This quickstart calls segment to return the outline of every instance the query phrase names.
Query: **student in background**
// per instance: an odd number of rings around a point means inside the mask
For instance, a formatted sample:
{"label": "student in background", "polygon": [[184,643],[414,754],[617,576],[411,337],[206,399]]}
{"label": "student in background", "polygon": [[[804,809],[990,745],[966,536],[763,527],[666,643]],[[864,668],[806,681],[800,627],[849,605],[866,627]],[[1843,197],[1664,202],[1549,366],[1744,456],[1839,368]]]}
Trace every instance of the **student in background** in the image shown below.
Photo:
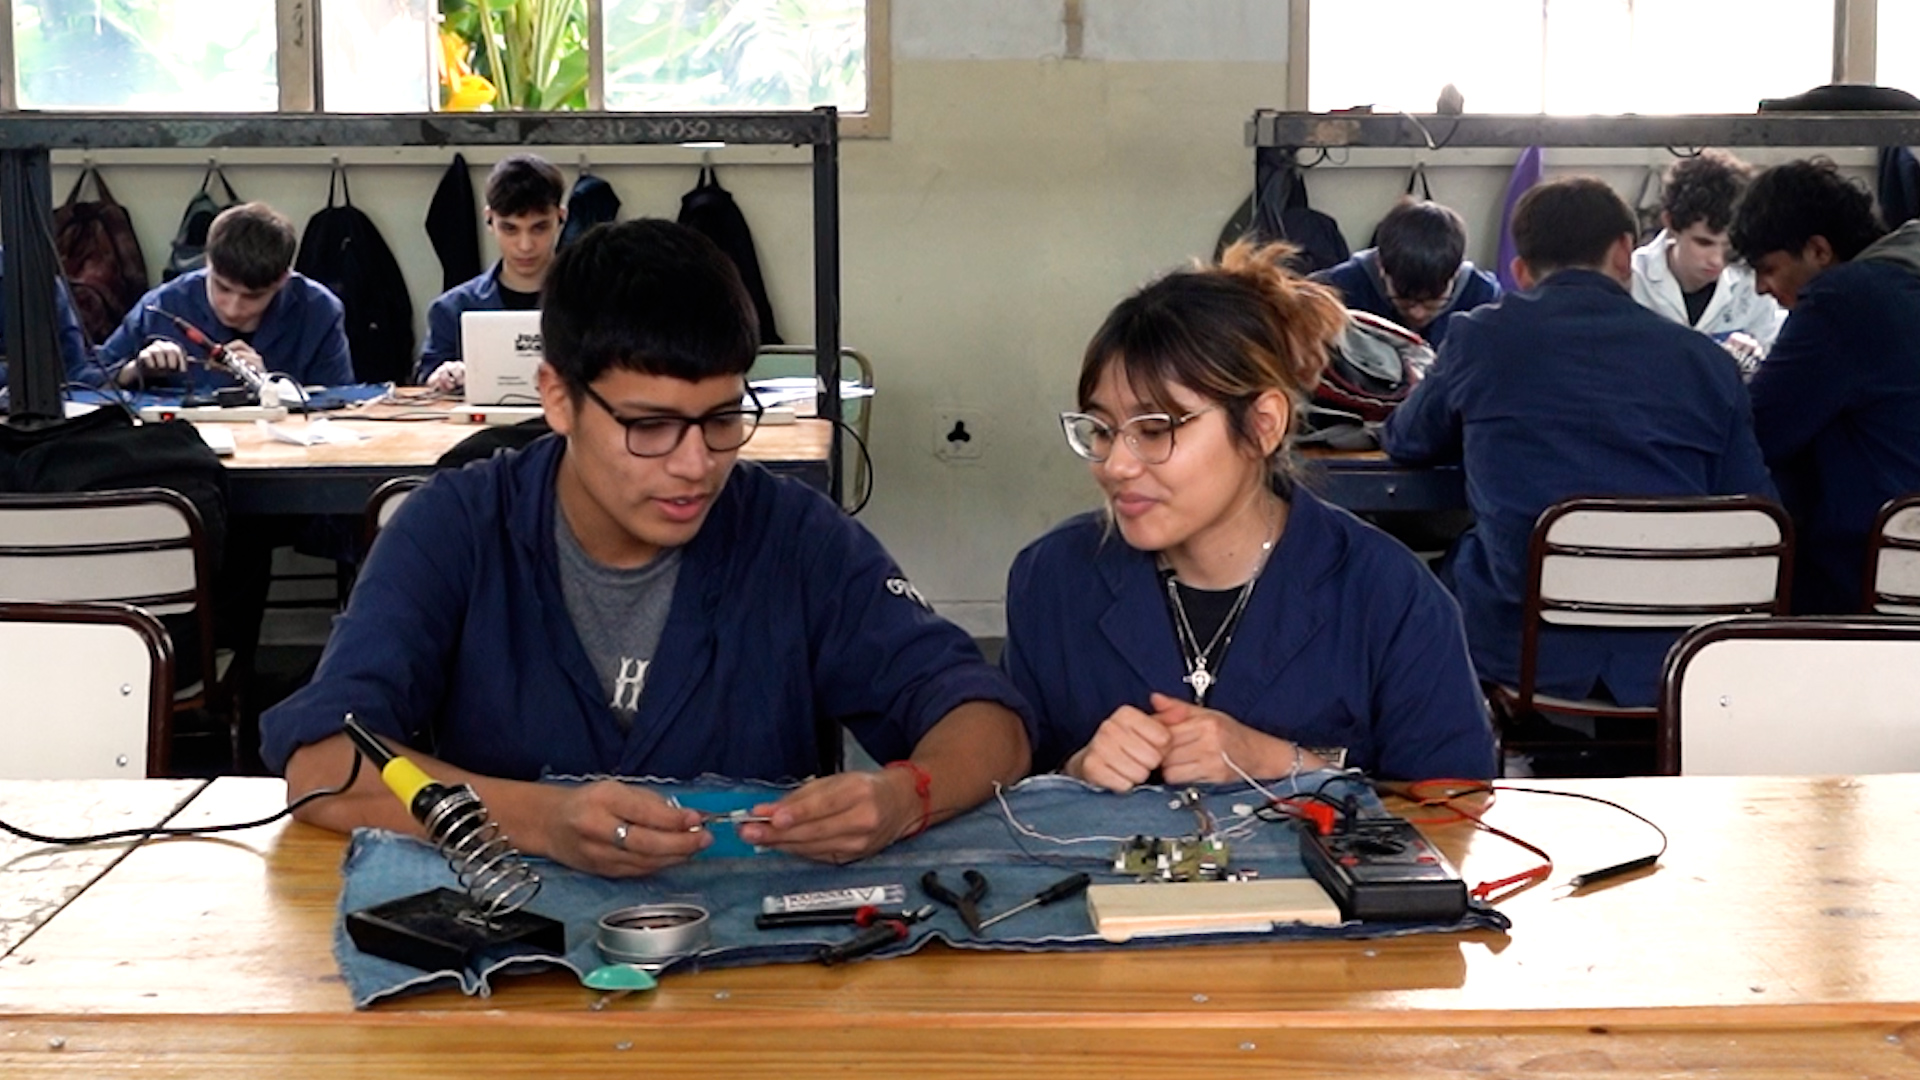
{"label": "student in background", "polygon": [[1882,504],[1893,497],[1920,491],[1920,221],[1886,234],[1864,189],[1841,175],[1830,160],[1793,161],[1768,170],[1756,178],[1735,214],[1731,231],[1734,247],[1754,268],[1756,286],[1791,311],[1773,348],[1750,382],[1754,420],[1759,443],[1797,527],[1792,605],[1798,613],[1849,613],[1861,609],[1866,536]]}
{"label": "student in background", "polygon": [[291,270],[298,241],[291,221],[271,207],[257,201],[229,208],[216,217],[207,234],[207,267],[181,276],[145,294],[99,351],[100,367],[119,386],[186,387],[202,393],[239,384],[229,372],[207,366],[203,347],[188,343],[188,336],[170,317],[147,310],[152,307],[182,319],[224,347],[227,361],[286,376],[299,385],[341,385],[354,383],[341,303],[326,287]]}
{"label": "student in background", "polygon": [[[1628,292],[1637,221],[1621,198],[1597,178],[1572,177],[1535,186],[1520,199],[1513,220],[1515,274],[1523,290],[1459,318],[1430,373],[1385,423],[1381,442],[1392,458],[1412,464],[1463,464],[1473,522],[1441,569],[1462,606],[1474,662],[1483,678],[1517,683],[1529,540],[1535,522],[1547,507],[1574,496],[1774,495],[1754,439],[1747,395],[1736,366],[1712,341],[1636,305]],[[1661,663],[1678,632],[1546,627],[1539,642],[1538,685],[1543,693],[1575,698],[1600,697],[1625,706],[1648,706],[1656,700]]]}
{"label": "student in background", "polygon": [[1332,286],[1342,294],[1346,306],[1384,317],[1421,334],[1437,350],[1444,341],[1451,315],[1494,301],[1501,293],[1495,278],[1464,259],[1466,234],[1464,222],[1456,211],[1436,203],[1403,197],[1378,224],[1376,248],[1364,249],[1345,262],[1313,275],[1312,279]]}
{"label": "student in background", "polygon": [[437,390],[452,391],[464,386],[465,366],[461,359],[461,313],[472,310],[534,310],[540,307],[540,297],[567,214],[562,204],[565,188],[561,173],[551,163],[535,155],[516,155],[502,160],[491,171],[484,190],[486,226],[499,247],[501,258],[486,272],[440,295],[429,308],[427,337],[415,373],[416,380]]}
{"label": "student in background", "polygon": [[1753,288],[1753,271],[1741,261],[1729,264],[1730,244],[1728,234],[1736,201],[1748,183],[1751,167],[1723,150],[1709,149],[1676,162],[1664,175],[1660,233],[1632,254],[1633,298],[1657,314],[1711,336],[1750,369],[1773,343],[1782,314],[1779,306]]}
{"label": "student in background", "polygon": [[[340,782],[354,754],[340,723],[350,712],[443,781],[469,781],[523,850],[606,876],[641,875],[687,859],[711,842],[698,817],[645,787],[611,780],[579,785],[538,782],[549,775],[800,778],[819,768],[819,721],[845,722],[885,768],[820,777],[755,810],[773,819],[737,827],[745,842],[827,862],[860,858],[978,803],[1026,771],[1030,742],[1020,697],[963,632],[931,611],[875,538],[815,490],[737,459],[760,414],[741,405],[759,341],[755,313],[735,266],[710,240],[676,223],[642,219],[594,229],[557,256],[545,291],[540,395],[554,433],[524,450],[437,474],[381,532],[311,683],[263,717],[265,760],[286,774],[290,796]],[[301,810],[302,819],[342,831],[365,825],[420,831],[380,781],[364,770],[354,790]]]}
{"label": "student in background", "polygon": [[1117,306],[1086,348],[1079,384],[1079,410],[1061,416],[1069,448],[1088,461],[1105,507],[1067,521],[1022,551],[1009,573],[1004,666],[1039,715],[1035,767],[1059,770],[1109,789],[1126,790],[1157,775],[1174,784],[1279,777],[1340,762],[1386,778],[1487,777],[1495,766],[1493,741],[1456,605],[1417,557],[1397,542],[1293,483],[1287,450],[1295,418],[1346,320],[1335,294],[1284,270],[1285,245],[1256,248],[1244,242],[1227,249],[1219,265],[1171,273]]}

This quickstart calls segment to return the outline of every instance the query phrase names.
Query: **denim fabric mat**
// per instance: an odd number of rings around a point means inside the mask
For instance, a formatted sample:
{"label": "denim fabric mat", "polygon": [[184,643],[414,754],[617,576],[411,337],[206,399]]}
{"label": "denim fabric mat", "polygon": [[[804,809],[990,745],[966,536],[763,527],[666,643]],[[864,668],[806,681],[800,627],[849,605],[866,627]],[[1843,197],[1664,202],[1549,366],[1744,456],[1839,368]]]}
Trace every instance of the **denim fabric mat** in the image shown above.
{"label": "denim fabric mat", "polygon": [[[333,948],[357,1008],[393,995],[451,986],[485,997],[493,974],[562,967],[580,975],[602,965],[593,941],[599,915],[622,906],[673,901],[697,903],[711,913],[712,943],[704,952],[671,962],[661,975],[715,968],[812,961],[822,945],[851,937],[852,927],[810,927],[761,932],[752,926],[764,895],[897,883],[907,886],[907,908],[927,903],[917,884],[923,872],[936,868],[956,888],[961,870],[978,867],[989,879],[990,891],[981,904],[983,917],[1006,910],[1075,870],[1088,871],[1097,883],[1129,881],[1110,869],[1119,840],[1135,834],[1181,836],[1196,832],[1195,813],[1172,805],[1178,792],[1157,786],[1114,796],[1060,775],[1030,778],[1005,792],[1007,803],[1020,823],[1051,838],[1112,837],[1095,842],[1065,844],[1016,834],[996,800],[853,866],[835,867],[769,851],[744,857],[699,859],[643,879],[608,880],[542,860],[532,860],[545,883],[529,909],[566,923],[567,955],[502,956],[477,970],[427,972],[359,952],[337,921]],[[1083,900],[1077,898],[1022,913],[973,938],[950,907],[913,926],[910,938],[873,954],[878,958],[913,953],[934,939],[962,949],[1058,951],[1335,938],[1375,938],[1481,928],[1504,930],[1511,924],[1499,912],[1477,906],[1456,924],[1281,925],[1268,932],[1139,939],[1117,946],[1095,935]],[[378,830],[359,830],[353,837],[343,866],[342,914],[454,882],[443,858],[419,840]],[[1262,878],[1306,877],[1293,829],[1255,820],[1248,835],[1231,838],[1231,868],[1257,870]],[[1235,804],[1258,805],[1261,799],[1242,783],[1201,789],[1204,804],[1223,826],[1230,824]],[[691,800],[738,793],[741,787],[724,783],[636,781]],[[1341,784],[1338,791],[1357,795],[1364,810],[1384,811],[1375,794],[1359,785]],[[1309,791],[1337,774],[1302,774],[1298,787]],[[1287,784],[1269,785],[1283,795]]]}

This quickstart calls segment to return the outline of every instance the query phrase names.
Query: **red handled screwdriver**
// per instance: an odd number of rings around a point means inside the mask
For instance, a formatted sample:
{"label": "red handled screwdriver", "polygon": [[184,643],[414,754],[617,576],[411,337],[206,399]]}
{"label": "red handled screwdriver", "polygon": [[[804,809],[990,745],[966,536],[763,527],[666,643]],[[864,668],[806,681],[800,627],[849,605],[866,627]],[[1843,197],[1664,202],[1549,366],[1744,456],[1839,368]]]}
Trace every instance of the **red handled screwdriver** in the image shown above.
{"label": "red handled screwdriver", "polygon": [[1078,894],[1088,887],[1091,881],[1089,873],[1080,872],[1056,882],[1015,907],[983,921],[978,929],[982,930],[1006,919],[1037,906],[1045,906]]}

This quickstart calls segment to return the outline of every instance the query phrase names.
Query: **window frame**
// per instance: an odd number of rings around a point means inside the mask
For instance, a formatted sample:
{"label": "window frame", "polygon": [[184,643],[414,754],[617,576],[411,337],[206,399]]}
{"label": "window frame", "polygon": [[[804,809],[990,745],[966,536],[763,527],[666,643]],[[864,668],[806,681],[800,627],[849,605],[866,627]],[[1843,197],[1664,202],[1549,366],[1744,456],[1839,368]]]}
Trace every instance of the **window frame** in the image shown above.
{"label": "window frame", "polygon": [[[320,0],[275,0],[277,45],[276,66],[280,113],[321,113]],[[866,0],[867,64],[867,103],[865,111],[840,113],[839,122],[841,138],[886,138],[890,133],[891,107],[891,59],[890,0]],[[20,112],[14,33],[13,0],[0,0],[0,112]],[[588,48],[592,56],[604,58],[603,0],[584,0],[588,10]],[[590,67],[587,112],[604,111],[604,64],[596,60]]]}

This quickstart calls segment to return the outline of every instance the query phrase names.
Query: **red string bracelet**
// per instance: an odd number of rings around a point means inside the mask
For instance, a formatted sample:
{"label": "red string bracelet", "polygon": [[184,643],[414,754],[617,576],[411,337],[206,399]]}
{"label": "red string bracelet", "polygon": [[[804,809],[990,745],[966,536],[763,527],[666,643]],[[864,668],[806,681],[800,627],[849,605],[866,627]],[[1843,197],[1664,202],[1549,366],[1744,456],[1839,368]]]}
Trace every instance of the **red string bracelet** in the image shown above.
{"label": "red string bracelet", "polygon": [[910,760],[897,760],[886,764],[884,768],[905,768],[913,774],[915,791],[919,797],[921,806],[921,817],[914,829],[906,835],[906,839],[918,835],[926,830],[930,824],[932,811],[931,786],[932,779],[929,773],[917,763]]}

